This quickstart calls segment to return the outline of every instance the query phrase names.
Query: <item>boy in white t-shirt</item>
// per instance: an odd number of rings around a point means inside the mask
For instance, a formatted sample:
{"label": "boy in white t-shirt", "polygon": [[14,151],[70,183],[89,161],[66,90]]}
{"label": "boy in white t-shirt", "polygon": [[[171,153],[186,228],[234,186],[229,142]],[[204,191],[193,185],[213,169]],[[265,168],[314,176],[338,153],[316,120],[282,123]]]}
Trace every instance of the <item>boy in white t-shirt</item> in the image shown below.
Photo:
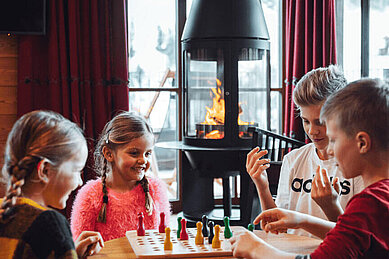
{"label": "boy in white t-shirt", "polygon": [[[274,201],[270,193],[266,170],[269,166],[270,159],[259,159],[268,152],[265,150],[259,151],[259,147],[254,148],[247,156],[246,169],[256,186],[261,204],[262,210],[278,207],[293,210],[336,222],[338,216],[342,214],[349,199],[355,194],[362,190],[363,186],[360,178],[346,180],[336,166],[334,158],[327,155],[328,138],[326,134],[326,126],[320,123],[320,109],[329,95],[344,87],[347,83],[343,73],[337,66],[331,65],[329,67],[313,69],[300,79],[293,92],[293,100],[300,112],[305,133],[312,142],[298,149],[292,151],[284,157],[281,169],[276,200]],[[311,236],[307,231],[300,229],[288,230],[288,233]]]}

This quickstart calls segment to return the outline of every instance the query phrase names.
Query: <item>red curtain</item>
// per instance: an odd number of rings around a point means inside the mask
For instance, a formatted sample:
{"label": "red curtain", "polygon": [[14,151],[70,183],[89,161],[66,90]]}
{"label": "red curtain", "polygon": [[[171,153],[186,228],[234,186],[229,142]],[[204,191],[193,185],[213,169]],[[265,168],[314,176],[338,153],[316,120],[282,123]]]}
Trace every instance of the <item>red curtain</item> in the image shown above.
{"label": "red curtain", "polygon": [[327,66],[331,64],[336,64],[335,12],[335,5],[334,0],[287,0],[285,3],[285,11],[286,15],[285,20],[285,55],[284,70],[286,74],[285,84],[284,125],[284,134],[301,140],[305,140],[304,131],[302,125],[301,120],[296,113],[294,104],[292,98],[292,92],[298,80],[306,73],[315,68]]}
{"label": "red curtain", "polygon": [[[20,36],[19,41],[18,80],[18,95],[17,99],[19,116],[27,112],[38,109],[47,109],[55,111],[80,124],[89,140],[97,139],[105,124],[118,110],[128,110],[129,105],[127,84],[128,78],[127,49],[126,10],[126,0],[109,1],[105,0],[49,0],[47,7],[47,32],[45,36]],[[93,164],[92,150],[94,145],[94,141],[89,141],[90,153],[88,167]],[[84,180],[94,177],[93,171],[87,169],[84,173]]]}

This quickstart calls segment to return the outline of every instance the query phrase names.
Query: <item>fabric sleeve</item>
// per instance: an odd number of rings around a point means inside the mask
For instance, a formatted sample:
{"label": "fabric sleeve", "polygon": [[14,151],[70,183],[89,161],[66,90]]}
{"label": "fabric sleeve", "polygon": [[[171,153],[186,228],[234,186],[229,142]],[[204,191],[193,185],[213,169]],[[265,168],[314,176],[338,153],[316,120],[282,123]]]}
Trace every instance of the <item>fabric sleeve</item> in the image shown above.
{"label": "fabric sleeve", "polygon": [[91,181],[85,185],[79,190],[77,195],[73,204],[71,216],[71,230],[73,234],[73,239],[76,240],[80,234],[84,231],[96,231],[96,223],[99,211],[101,207],[102,203],[102,189],[100,181],[93,180],[95,181]]}
{"label": "fabric sleeve", "polygon": [[72,234],[67,219],[63,215],[56,211],[52,210],[48,210],[41,213],[34,221],[28,229],[23,235],[22,239],[27,243],[28,243],[38,258],[46,258],[54,252],[55,258],[77,258],[77,255],[75,251],[75,246],[72,238]]}
{"label": "fabric sleeve", "polygon": [[154,178],[149,178],[150,186],[151,184],[152,196],[153,198],[158,211],[160,212],[164,212],[165,214],[165,222],[170,222],[171,209],[170,204],[167,193],[167,188],[165,182],[158,178],[152,177]]}
{"label": "fabric sleeve", "polygon": [[283,160],[280,172],[280,175],[278,185],[277,194],[275,202],[278,208],[288,208],[289,199],[290,193],[290,166],[289,157],[290,156],[286,155]]}
{"label": "fabric sleeve", "polygon": [[[344,214],[339,217],[336,226],[327,235],[321,244],[311,255],[311,259],[322,258],[369,258],[385,258],[376,253],[380,243],[384,243],[388,236],[387,231],[389,228],[389,221],[383,215],[388,212],[388,208],[384,206],[380,201],[366,195],[361,195],[360,197],[352,199],[348,205]],[[372,248],[376,250],[374,255],[368,255],[368,250]]]}

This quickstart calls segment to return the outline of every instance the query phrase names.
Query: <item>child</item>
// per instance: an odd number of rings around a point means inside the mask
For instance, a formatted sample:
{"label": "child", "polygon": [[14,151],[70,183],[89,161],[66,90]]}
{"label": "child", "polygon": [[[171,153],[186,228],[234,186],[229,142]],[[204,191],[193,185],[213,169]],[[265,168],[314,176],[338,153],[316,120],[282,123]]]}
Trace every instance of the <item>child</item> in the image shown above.
{"label": "child", "polygon": [[78,126],[56,113],[45,111],[35,111],[24,115],[15,123],[7,139],[2,173],[8,177],[8,189],[5,198],[0,200],[1,204],[0,213],[0,258],[45,258],[49,257],[64,258],[78,258],[98,252],[104,244],[100,234],[95,232],[83,232],[74,245],[69,224],[64,216],[58,212],[47,207],[49,206],[60,209],[65,208],[68,197],[72,191],[82,184],[80,173],[84,167],[88,154],[85,138]]}
{"label": "child", "polygon": [[378,80],[363,79],[352,83],[329,98],[322,108],[321,115],[327,126],[327,133],[330,139],[328,152],[335,155],[337,163],[345,178],[362,177],[365,188],[361,193],[357,194],[349,201],[343,215],[339,216],[336,224],[309,215],[282,209],[274,209],[263,212],[256,218],[255,223],[260,221],[264,231],[275,231],[280,228],[302,228],[320,237],[325,237],[322,243],[311,255],[301,256],[285,253],[269,245],[251,233],[246,233],[231,240],[234,256],[239,256],[253,258],[271,258],[324,258],[389,258],[389,140],[388,128],[389,124],[389,86]]}
{"label": "child", "polygon": [[[335,222],[338,216],[343,213],[343,209],[351,197],[363,189],[361,179],[351,180],[343,178],[340,171],[336,166],[335,160],[327,154],[328,138],[326,134],[326,126],[320,123],[319,119],[321,107],[329,95],[344,87],[346,83],[343,73],[338,67],[331,65],[329,67],[316,69],[309,72],[299,81],[293,92],[293,99],[300,112],[305,132],[312,142],[298,149],[293,150],[284,157],[281,169],[276,201],[273,201],[268,185],[267,175],[265,169],[269,167],[269,159],[258,159],[266,154],[267,150],[259,151],[259,147],[255,148],[248,153],[246,167],[257,188],[261,204],[262,210],[278,207],[297,211],[330,220]],[[303,230],[290,230],[289,233],[311,236]],[[321,175],[324,179],[325,186],[315,184]],[[328,177],[332,178],[333,188]],[[316,171],[316,181],[313,179]],[[339,188],[339,181],[342,188]]]}
{"label": "child", "polygon": [[151,128],[145,120],[141,117],[129,112],[123,112],[112,119],[104,128],[97,145],[95,152],[95,160],[96,172],[101,175],[101,179],[91,180],[79,191],[74,203],[71,219],[71,228],[75,238],[84,230],[99,231],[105,240],[113,239],[125,236],[125,231],[137,229],[138,213],[143,212],[144,216],[144,224],[146,229],[157,229],[159,225],[160,213],[164,212],[166,216],[166,222],[169,222],[170,212],[170,207],[167,195],[167,189],[163,182],[156,178],[146,177],[146,173],[150,166],[151,153],[154,143],[154,136]]}

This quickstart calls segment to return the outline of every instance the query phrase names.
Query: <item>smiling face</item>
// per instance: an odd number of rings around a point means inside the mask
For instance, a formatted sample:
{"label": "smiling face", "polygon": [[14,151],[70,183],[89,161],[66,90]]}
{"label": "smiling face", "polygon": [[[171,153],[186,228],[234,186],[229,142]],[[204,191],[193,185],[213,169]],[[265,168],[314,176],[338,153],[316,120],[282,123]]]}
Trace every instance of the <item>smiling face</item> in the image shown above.
{"label": "smiling face", "polygon": [[361,159],[359,155],[358,142],[355,138],[351,136],[347,136],[345,132],[340,129],[334,119],[328,119],[327,122],[327,134],[329,138],[328,153],[334,156],[337,162],[337,165],[345,178],[352,178],[358,176],[364,168],[363,164],[361,163]]}
{"label": "smiling face", "polygon": [[304,130],[319,152],[319,157],[322,159],[326,159],[327,154],[326,149],[328,145],[328,138],[326,134],[326,126],[320,123],[320,112],[322,105],[311,105],[307,106],[300,106],[300,116],[302,120]]}
{"label": "smiling face", "polygon": [[66,161],[61,164],[58,168],[54,168],[48,165],[48,175],[49,181],[46,187],[43,192],[43,199],[46,206],[50,206],[55,208],[62,209],[66,207],[66,202],[71,192],[77,188],[82,185],[81,172],[85,165],[87,159],[88,153],[86,143],[82,142],[79,146],[79,151],[74,153],[76,154],[73,157]]}
{"label": "smiling face", "polygon": [[138,181],[142,180],[144,176],[146,171],[149,169],[153,145],[154,145],[154,138],[152,134],[146,134],[142,136],[134,139],[128,143],[120,146],[115,149],[112,153],[112,157],[111,161],[112,167],[112,175],[114,179],[114,182],[119,182],[118,181],[127,183],[127,185],[132,186]]}

